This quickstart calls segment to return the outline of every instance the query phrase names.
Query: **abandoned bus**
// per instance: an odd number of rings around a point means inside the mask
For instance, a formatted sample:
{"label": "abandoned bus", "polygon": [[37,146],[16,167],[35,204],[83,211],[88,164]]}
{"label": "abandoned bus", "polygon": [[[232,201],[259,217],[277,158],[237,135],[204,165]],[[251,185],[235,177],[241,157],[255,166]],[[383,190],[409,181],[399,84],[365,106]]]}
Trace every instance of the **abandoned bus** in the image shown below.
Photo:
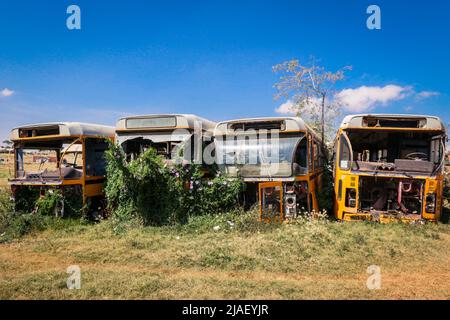
{"label": "abandoned bus", "polygon": [[[15,200],[16,210],[21,211],[33,208],[35,201],[49,190],[60,190],[65,199],[72,199],[88,212],[100,213],[104,206],[103,185],[105,181],[105,171],[106,163],[103,155],[108,146],[107,139],[114,139],[114,128],[106,126],[73,122],[62,122],[30,125],[14,128],[11,132],[11,140],[14,146],[14,177],[8,180]],[[73,207],[65,208],[66,201],[62,201],[57,207],[55,214],[62,215],[69,214]]]}
{"label": "abandoned bus", "polygon": [[335,141],[334,164],[335,198],[335,218],[348,221],[357,220],[368,220],[384,222],[395,220],[399,221],[438,220],[440,216],[442,200],[445,145],[447,140],[446,128],[439,118],[430,116],[365,114],[346,116],[340,127]]}
{"label": "abandoned bus", "polygon": [[189,114],[166,114],[162,115],[155,115],[135,116],[123,118],[118,121],[116,127],[116,137],[117,141],[123,148],[129,160],[134,159],[145,150],[151,147],[155,149],[157,153],[165,159],[168,164],[172,164],[178,160],[184,163],[202,163],[204,147],[211,143],[213,130],[215,126],[215,123],[200,117]]}
{"label": "abandoned bus", "polygon": [[294,218],[302,212],[319,210],[318,199],[317,195],[321,188],[322,175],[326,159],[326,151],[320,139],[310,127],[299,117],[279,117],[275,118],[264,118],[244,119],[221,122],[217,124],[214,134],[216,160],[220,170],[229,177],[241,177],[246,184],[246,190],[243,195],[244,206],[248,208],[254,204],[259,202],[260,220],[265,221],[281,221]]}

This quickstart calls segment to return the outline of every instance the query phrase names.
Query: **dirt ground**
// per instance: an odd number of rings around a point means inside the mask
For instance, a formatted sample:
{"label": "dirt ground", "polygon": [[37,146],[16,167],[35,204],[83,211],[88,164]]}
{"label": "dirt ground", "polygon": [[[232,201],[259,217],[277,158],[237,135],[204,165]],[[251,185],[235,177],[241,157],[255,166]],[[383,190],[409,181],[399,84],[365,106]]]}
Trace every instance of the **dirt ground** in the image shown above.
{"label": "dirt ground", "polygon": [[[154,228],[130,231],[119,236],[111,233],[107,224],[94,226],[76,227],[39,233],[16,242],[0,245],[0,299],[225,299],[450,299],[450,228],[444,225],[434,226],[410,226],[411,230],[398,226],[378,226],[335,223],[324,227],[311,226],[307,229],[285,226],[275,229],[243,235],[239,232],[201,232],[165,231]],[[81,290],[69,290],[66,286],[67,275],[66,270],[70,265],[78,265],[81,269]],[[368,278],[367,267],[372,264],[381,266],[381,290],[369,290],[366,283]]]}
{"label": "dirt ground", "polygon": [[[211,221],[206,224],[191,224],[178,228],[137,228],[116,235],[109,221],[94,225],[66,224],[7,243],[0,244],[0,299],[375,299],[450,299],[450,225],[434,224],[422,226],[376,225],[361,223],[345,223],[309,224],[305,226],[285,225],[272,229],[266,229],[259,226],[249,230],[228,230],[227,220],[220,222],[221,231],[215,232],[212,228],[219,222]],[[81,269],[81,290],[67,290],[67,267],[77,264]],[[381,267],[381,290],[368,290],[366,283],[368,278],[367,267],[373,264]],[[12,163],[4,160],[0,165],[0,183],[6,183]]]}

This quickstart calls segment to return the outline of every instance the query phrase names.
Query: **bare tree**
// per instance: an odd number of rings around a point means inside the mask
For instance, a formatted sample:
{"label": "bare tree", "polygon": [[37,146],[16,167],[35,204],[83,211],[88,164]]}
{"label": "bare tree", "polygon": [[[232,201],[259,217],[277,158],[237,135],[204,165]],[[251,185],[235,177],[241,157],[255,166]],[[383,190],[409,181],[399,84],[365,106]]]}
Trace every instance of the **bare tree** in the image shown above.
{"label": "bare tree", "polygon": [[344,79],[345,71],[353,69],[351,66],[344,67],[334,73],[326,70],[324,67],[316,65],[316,60],[312,57],[307,65],[303,65],[297,60],[290,60],[274,66],[273,71],[281,75],[278,82],[274,86],[277,91],[275,98],[277,100],[284,98],[292,104],[291,111],[304,118],[313,128],[321,133],[322,142],[325,142],[326,127],[333,128],[333,122],[340,113],[341,105],[338,100],[333,99],[335,92],[334,86],[337,81]]}

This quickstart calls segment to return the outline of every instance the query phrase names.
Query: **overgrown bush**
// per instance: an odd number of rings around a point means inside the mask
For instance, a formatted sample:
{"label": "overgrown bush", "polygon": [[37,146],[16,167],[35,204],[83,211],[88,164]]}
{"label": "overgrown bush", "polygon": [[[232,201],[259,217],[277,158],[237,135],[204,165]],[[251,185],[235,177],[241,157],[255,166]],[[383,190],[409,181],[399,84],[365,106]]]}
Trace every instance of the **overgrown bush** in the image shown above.
{"label": "overgrown bush", "polygon": [[8,192],[4,189],[0,188],[0,233],[3,233],[7,227],[9,223],[10,217],[14,210],[13,202],[11,201],[11,197],[9,192]]}
{"label": "overgrown bush", "polygon": [[149,149],[134,160],[127,162],[125,153],[120,146],[111,143],[109,149],[106,153],[107,167],[107,182],[105,191],[109,209],[117,220],[126,220],[132,218],[140,218],[144,224],[159,224],[176,219],[175,218],[177,202],[176,195],[176,188],[174,178],[163,164],[162,158],[157,155],[155,149]]}
{"label": "overgrown bush", "polygon": [[318,204],[320,209],[325,211],[329,213],[333,213],[334,190],[334,182],[331,165],[325,166],[322,178],[322,189],[320,193],[318,193]]}
{"label": "overgrown bush", "polygon": [[231,209],[238,205],[238,196],[243,188],[243,183],[239,180],[230,180],[218,174],[211,178],[205,178],[201,167],[197,165],[182,166],[178,165],[171,167],[166,166],[162,157],[158,156],[153,148],[147,150],[135,159],[128,162],[123,149],[119,146],[112,143],[106,154],[107,164],[107,181],[105,191],[109,209],[115,218],[119,220],[138,219],[145,225],[158,225],[172,223],[185,222],[189,216],[198,215],[212,214]]}
{"label": "overgrown bush", "polygon": [[[84,209],[82,199],[82,191],[80,186],[65,186],[63,190],[50,187],[22,186],[15,192],[15,210],[22,213],[34,213],[36,212],[43,215],[48,215],[70,217],[78,218],[83,217]],[[41,196],[41,188],[46,188],[44,196]]]}
{"label": "overgrown bush", "polygon": [[64,201],[63,198],[62,194],[60,190],[55,190],[49,189],[51,190],[47,190],[44,197],[39,197],[35,203],[35,211],[37,214],[44,215],[57,215],[57,211],[61,206],[61,202]]}
{"label": "overgrown bush", "polygon": [[[0,188],[0,242],[5,242],[19,238],[31,232],[43,230],[49,228],[59,229],[71,225],[83,223],[84,220],[82,215],[83,207],[79,195],[69,192],[62,193],[60,189],[48,189],[43,197],[39,197],[39,188],[23,188],[19,198],[19,203],[13,201],[9,190]],[[34,198],[22,198],[24,195],[35,196]],[[64,206],[64,219],[61,218],[63,206]],[[18,204],[21,207],[17,211]]]}
{"label": "overgrown bush", "polygon": [[243,190],[244,186],[242,181],[238,179],[230,179],[222,174],[215,168],[210,168],[214,176],[206,179],[205,180],[203,171],[200,165],[192,165],[188,167],[177,166],[171,171],[177,178],[178,188],[180,192],[180,206],[184,216],[207,215],[215,214],[228,211],[237,207],[239,193]]}
{"label": "overgrown bush", "polygon": [[28,233],[33,230],[43,229],[44,223],[42,215],[29,213],[25,214],[16,212],[14,210],[14,204],[8,191],[1,189],[0,192],[0,243],[8,241],[12,239],[20,237]]}

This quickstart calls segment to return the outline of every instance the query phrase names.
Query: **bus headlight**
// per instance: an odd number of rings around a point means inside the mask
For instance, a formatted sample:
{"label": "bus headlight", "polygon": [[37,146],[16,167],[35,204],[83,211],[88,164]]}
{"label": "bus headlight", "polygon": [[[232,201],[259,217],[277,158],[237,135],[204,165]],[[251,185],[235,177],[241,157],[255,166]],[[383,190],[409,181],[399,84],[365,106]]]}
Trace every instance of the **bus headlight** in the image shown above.
{"label": "bus headlight", "polygon": [[348,207],[355,208],[356,206],[356,189],[352,188],[347,188],[346,191],[345,206]]}
{"label": "bus headlight", "polygon": [[435,213],[436,207],[436,194],[432,193],[434,194],[428,194],[426,197],[426,201],[425,208],[427,213]]}
{"label": "bus headlight", "polygon": [[296,216],[297,210],[296,195],[294,194],[287,194],[285,197],[285,217],[289,219],[295,218]]}

